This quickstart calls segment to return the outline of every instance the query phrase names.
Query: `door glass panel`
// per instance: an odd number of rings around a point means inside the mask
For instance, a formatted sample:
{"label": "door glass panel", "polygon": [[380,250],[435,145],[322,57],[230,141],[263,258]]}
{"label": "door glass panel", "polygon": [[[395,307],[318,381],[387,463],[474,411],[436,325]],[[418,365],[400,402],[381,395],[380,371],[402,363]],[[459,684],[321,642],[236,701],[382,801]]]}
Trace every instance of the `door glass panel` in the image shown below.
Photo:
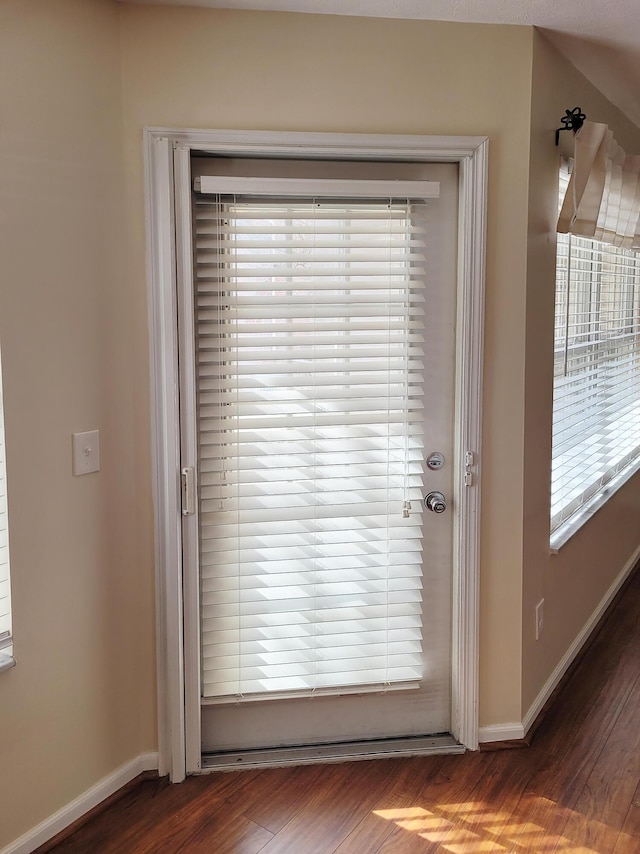
{"label": "door glass panel", "polygon": [[202,692],[209,701],[222,702],[407,686],[422,679],[422,528],[424,264],[424,205],[407,201],[347,202],[242,199],[210,196],[196,198],[196,304],[200,522]]}

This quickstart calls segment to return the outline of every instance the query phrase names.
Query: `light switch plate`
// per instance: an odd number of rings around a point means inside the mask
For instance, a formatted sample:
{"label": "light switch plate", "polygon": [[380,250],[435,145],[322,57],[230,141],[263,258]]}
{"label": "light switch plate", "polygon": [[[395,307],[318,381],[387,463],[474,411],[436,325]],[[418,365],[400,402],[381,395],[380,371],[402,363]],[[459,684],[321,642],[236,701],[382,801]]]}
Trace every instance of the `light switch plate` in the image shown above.
{"label": "light switch plate", "polygon": [[100,467],[99,450],[99,430],[94,430],[85,432],[72,434],[72,467],[74,476],[79,476],[99,471]]}

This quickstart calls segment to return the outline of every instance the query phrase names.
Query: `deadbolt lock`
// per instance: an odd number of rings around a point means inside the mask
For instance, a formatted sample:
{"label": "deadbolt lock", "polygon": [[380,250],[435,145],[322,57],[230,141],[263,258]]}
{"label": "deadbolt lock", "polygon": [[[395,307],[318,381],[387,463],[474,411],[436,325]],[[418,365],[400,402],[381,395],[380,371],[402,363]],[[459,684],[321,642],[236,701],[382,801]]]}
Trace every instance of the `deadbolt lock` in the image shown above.
{"label": "deadbolt lock", "polygon": [[439,452],[433,452],[426,458],[426,463],[429,469],[434,470],[438,470],[442,468],[445,462],[445,458],[443,454]]}

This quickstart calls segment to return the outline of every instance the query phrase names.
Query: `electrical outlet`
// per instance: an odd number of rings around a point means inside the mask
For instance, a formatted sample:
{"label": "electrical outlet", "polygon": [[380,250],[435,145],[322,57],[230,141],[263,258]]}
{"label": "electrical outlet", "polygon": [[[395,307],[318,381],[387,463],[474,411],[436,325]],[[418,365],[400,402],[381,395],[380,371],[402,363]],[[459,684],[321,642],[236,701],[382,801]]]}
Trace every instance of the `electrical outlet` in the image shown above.
{"label": "electrical outlet", "polygon": [[536,605],[535,612],[536,636],[536,640],[539,640],[543,632],[544,626],[544,599],[541,599],[539,603]]}
{"label": "electrical outlet", "polygon": [[74,476],[79,476],[99,471],[100,467],[99,444],[99,430],[94,430],[81,433],[76,433],[72,434],[72,471]]}

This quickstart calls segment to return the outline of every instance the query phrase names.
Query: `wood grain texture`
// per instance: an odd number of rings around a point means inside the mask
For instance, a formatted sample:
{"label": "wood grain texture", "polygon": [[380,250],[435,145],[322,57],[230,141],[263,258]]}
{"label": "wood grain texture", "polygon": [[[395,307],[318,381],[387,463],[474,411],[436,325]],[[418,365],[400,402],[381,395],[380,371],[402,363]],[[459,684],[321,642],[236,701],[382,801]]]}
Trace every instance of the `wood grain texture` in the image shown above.
{"label": "wood grain texture", "polygon": [[176,787],[163,780],[143,780],[68,835],[42,847],[38,854],[161,854],[214,852],[218,854],[410,854],[437,851],[465,854],[528,852],[576,854],[637,854],[640,848],[640,576],[638,572],[615,604],[579,665],[569,674],[528,749],[413,758],[216,773],[190,778]]}

